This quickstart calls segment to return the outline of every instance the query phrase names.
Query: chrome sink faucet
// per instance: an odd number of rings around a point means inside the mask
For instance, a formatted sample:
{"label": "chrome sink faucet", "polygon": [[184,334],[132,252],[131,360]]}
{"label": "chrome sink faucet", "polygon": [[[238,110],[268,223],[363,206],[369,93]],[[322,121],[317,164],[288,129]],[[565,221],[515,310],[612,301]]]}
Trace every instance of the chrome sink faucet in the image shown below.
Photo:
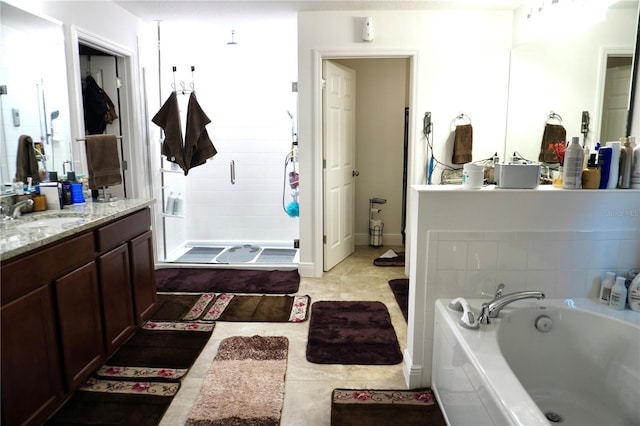
{"label": "chrome sink faucet", "polygon": [[21,216],[21,208],[26,205],[30,206],[34,203],[32,199],[26,199],[21,201],[20,201],[14,205],[9,215],[8,216],[13,219],[15,219]]}
{"label": "chrome sink faucet", "polygon": [[534,298],[540,300],[545,298],[545,294],[541,291],[523,291],[505,294],[503,294],[504,284],[500,284],[497,289],[494,298],[491,300],[482,304],[481,312],[479,318],[479,322],[482,324],[490,324],[490,318],[496,318],[504,307],[516,301],[526,299]]}

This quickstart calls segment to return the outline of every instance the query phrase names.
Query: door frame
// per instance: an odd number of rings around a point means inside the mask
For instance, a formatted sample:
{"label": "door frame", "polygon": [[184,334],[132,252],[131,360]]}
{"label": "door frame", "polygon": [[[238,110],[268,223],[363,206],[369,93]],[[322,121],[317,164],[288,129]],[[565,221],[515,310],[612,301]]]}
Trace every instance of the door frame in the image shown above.
{"label": "door frame", "polygon": [[[322,65],[324,60],[345,59],[396,59],[400,58],[409,59],[409,106],[410,110],[409,127],[409,139],[407,173],[408,179],[407,196],[407,207],[409,212],[411,203],[410,186],[419,182],[415,180],[417,164],[415,156],[416,146],[416,130],[413,124],[420,122],[416,117],[417,109],[417,77],[418,51],[409,49],[385,49],[377,50],[369,48],[365,49],[341,50],[313,50],[313,87],[312,124],[313,143],[311,147],[313,162],[313,188],[318,188],[313,194],[310,211],[323,213],[313,215],[311,222],[313,240],[312,255],[314,267],[313,276],[322,276],[324,263],[323,254],[323,226],[324,222],[323,203],[324,190],[322,177],[323,173],[323,136],[322,132],[323,122],[323,114],[322,91],[323,82]],[[409,272],[409,247],[405,246],[406,256],[405,271]],[[405,226],[410,230],[410,222]]]}
{"label": "door frame", "polygon": [[70,95],[72,145],[73,159],[80,159],[80,167],[82,171],[87,171],[85,147],[83,143],[77,143],[76,139],[85,138],[84,126],[79,44],[87,45],[116,57],[120,77],[124,82],[124,86],[119,89],[120,105],[120,120],[122,131],[123,160],[127,162],[127,170],[123,171],[124,179],[127,183],[127,198],[151,198],[152,189],[149,183],[150,168],[148,143],[143,143],[149,139],[143,121],[143,107],[139,101],[140,85],[137,60],[134,52],[123,46],[72,25],[68,29],[65,35],[67,56],[68,82]]}

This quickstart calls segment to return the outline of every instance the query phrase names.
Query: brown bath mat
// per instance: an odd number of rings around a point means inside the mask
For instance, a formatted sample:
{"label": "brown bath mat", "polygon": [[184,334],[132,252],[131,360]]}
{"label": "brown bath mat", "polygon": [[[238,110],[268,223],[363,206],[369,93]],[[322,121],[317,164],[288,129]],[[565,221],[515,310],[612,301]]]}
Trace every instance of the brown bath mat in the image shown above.
{"label": "brown bath mat", "polygon": [[408,321],[408,301],[409,279],[391,279],[388,283],[394,295],[395,299],[399,306],[406,321]]}
{"label": "brown bath mat", "polygon": [[382,302],[344,301],[319,301],[312,304],[306,355],[308,361],[321,364],[392,365],[401,362],[403,358],[394,328],[386,306]]}
{"label": "brown bath mat", "polygon": [[155,270],[157,292],[200,292],[280,294],[291,294],[299,291],[300,277],[297,270],[286,271],[272,270],[274,271],[258,270],[224,269],[211,268],[167,268]]}
{"label": "brown bath mat", "polygon": [[412,390],[374,390],[334,389],[332,394],[331,415],[331,426],[348,426],[361,425],[394,426],[400,425],[407,426],[419,425],[424,426],[444,426],[446,423],[439,407],[431,390],[425,388]]}
{"label": "brown bath mat", "polygon": [[405,252],[396,252],[394,256],[383,256],[376,258],[373,262],[374,266],[387,267],[401,267],[405,266]]}

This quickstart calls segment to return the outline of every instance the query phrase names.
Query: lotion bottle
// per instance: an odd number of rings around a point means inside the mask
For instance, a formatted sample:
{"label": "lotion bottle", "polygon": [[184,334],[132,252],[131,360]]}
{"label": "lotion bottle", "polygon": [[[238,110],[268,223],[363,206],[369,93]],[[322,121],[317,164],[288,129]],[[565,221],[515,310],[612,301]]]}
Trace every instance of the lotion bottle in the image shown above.
{"label": "lotion bottle", "polygon": [[173,215],[174,211],[176,196],[172,191],[167,199],[165,213],[169,215]]}
{"label": "lotion bottle", "polygon": [[627,289],[625,284],[626,280],[624,276],[618,276],[615,281],[615,284],[611,287],[610,302],[609,306],[616,310],[624,310],[626,305],[627,297]]}
{"label": "lotion bottle", "polygon": [[602,281],[600,291],[599,299],[601,303],[608,305],[610,301],[610,297],[616,274],[613,272],[607,272],[604,280]]}
{"label": "lotion bottle", "polygon": [[633,151],[632,160],[631,188],[640,189],[640,143],[637,143]]}
{"label": "lotion bottle", "polygon": [[589,159],[587,168],[583,170],[582,175],[582,189],[598,189],[600,184],[600,170],[596,163],[596,154],[591,154]]}
{"label": "lotion bottle", "polygon": [[628,292],[628,301],[630,309],[637,312],[640,312],[640,274],[638,274],[632,281],[629,287]]}
{"label": "lotion bottle", "polygon": [[184,200],[183,196],[179,193],[174,202],[173,214],[177,216],[183,216],[184,210]]}
{"label": "lotion bottle", "polygon": [[581,189],[582,185],[581,181],[583,166],[584,149],[580,146],[578,137],[573,137],[571,142],[565,152],[563,170],[563,189]]}

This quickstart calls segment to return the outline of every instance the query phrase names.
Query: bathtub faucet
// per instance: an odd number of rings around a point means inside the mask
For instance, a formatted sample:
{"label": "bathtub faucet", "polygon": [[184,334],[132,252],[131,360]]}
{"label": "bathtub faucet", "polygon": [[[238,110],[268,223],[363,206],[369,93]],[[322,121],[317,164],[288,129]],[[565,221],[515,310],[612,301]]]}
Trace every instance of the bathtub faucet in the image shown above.
{"label": "bathtub faucet", "polygon": [[501,287],[497,293],[496,291],[496,297],[490,301],[482,304],[481,312],[479,318],[479,322],[482,324],[486,324],[490,323],[490,318],[494,318],[498,317],[500,311],[506,306],[516,301],[526,299],[534,298],[540,300],[545,298],[545,294],[541,291],[523,291],[506,294],[502,294]]}

